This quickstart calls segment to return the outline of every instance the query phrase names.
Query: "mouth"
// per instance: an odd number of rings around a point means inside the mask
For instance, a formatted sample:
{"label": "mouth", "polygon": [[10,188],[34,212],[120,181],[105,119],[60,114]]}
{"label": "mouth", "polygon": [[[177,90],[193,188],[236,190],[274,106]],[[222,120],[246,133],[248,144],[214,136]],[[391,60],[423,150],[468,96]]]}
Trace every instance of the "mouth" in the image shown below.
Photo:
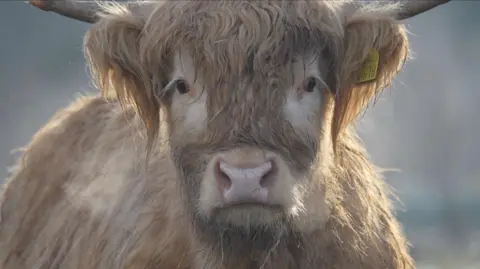
{"label": "mouth", "polygon": [[275,204],[270,204],[250,202],[243,202],[241,203],[233,203],[217,207],[212,211],[214,218],[218,221],[240,226],[262,226],[271,224],[281,219],[284,214],[283,206]]}
{"label": "mouth", "polygon": [[230,210],[250,210],[248,209],[256,210],[260,209],[276,211],[280,211],[282,210],[282,206],[277,204],[271,204],[252,202],[238,202],[236,203],[231,203],[221,206],[215,208],[214,211],[218,211],[218,212]]}

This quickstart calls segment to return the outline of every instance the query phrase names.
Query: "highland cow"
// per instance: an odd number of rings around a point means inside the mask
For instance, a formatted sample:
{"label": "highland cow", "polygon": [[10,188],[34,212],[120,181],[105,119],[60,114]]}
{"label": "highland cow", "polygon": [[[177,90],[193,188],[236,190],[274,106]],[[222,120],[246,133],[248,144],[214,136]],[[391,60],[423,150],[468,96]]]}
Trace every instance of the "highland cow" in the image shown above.
{"label": "highland cow", "polygon": [[[398,20],[416,15],[399,4],[356,4],[350,1],[155,1],[147,3],[102,5],[84,39],[84,51],[94,81],[102,94],[79,98],[57,114],[33,137],[4,188],[1,207],[0,240],[0,269],[62,269],[138,269],[143,268],[170,269],[319,269],[414,269],[406,240],[393,213],[388,188],[367,155],[353,128],[353,122],[370,101],[389,85],[407,58],[409,50],[405,27]],[[417,14],[426,10],[424,2],[418,2]],[[46,9],[45,2],[34,0],[33,4]],[[366,67],[369,56],[374,64]],[[361,79],[361,72],[372,71]]]}

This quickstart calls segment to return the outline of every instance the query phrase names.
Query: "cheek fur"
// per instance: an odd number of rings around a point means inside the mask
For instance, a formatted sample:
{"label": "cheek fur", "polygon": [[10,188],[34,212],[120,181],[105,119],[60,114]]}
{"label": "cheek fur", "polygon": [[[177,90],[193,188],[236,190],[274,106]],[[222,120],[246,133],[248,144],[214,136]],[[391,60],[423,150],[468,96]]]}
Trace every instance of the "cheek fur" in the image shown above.
{"label": "cheek fur", "polygon": [[173,145],[171,149],[171,157],[177,170],[177,174],[179,175],[179,181],[182,188],[185,193],[185,197],[193,212],[198,211],[198,202],[201,196],[200,192],[203,178],[207,169],[208,162],[211,158],[210,154],[205,154],[205,150],[194,145],[186,144],[188,145],[180,145]]}
{"label": "cheek fur", "polygon": [[202,94],[201,96],[197,98],[186,95],[178,95],[174,96],[172,103],[170,112],[171,118],[176,130],[175,135],[192,135],[198,134],[202,132],[206,126],[207,119],[206,94]]}
{"label": "cheek fur", "polygon": [[285,104],[283,108],[283,112],[287,121],[292,125],[296,132],[300,132],[305,135],[313,137],[317,133],[321,102],[321,96],[319,92],[308,93],[304,93],[300,96],[297,91],[292,90],[288,93]]}

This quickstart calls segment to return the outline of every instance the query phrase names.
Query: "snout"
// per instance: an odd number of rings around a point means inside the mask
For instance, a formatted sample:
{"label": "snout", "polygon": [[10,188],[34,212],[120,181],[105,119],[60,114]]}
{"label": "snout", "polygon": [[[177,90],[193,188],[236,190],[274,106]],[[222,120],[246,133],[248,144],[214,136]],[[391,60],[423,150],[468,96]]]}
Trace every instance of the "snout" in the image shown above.
{"label": "snout", "polygon": [[268,204],[269,186],[273,185],[277,177],[277,165],[274,158],[267,159],[261,158],[257,159],[253,158],[243,160],[236,158],[228,158],[228,155],[217,159],[214,167],[215,171],[214,176],[218,189],[221,193],[226,204]]}
{"label": "snout", "polygon": [[238,148],[223,152],[219,152],[212,156],[203,174],[200,190],[198,209],[200,214],[207,217],[212,217],[219,221],[241,226],[260,225],[268,225],[288,216],[296,214],[300,207],[298,205],[301,193],[299,182],[303,175],[293,174],[292,169],[282,157],[276,153],[262,149],[248,147],[250,148]]}

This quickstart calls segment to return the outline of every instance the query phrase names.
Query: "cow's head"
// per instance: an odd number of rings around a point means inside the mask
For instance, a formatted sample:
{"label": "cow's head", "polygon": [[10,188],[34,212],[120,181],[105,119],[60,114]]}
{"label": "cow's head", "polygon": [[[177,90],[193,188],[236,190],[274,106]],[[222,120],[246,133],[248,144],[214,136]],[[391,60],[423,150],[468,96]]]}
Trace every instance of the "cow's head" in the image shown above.
{"label": "cow's head", "polygon": [[[121,101],[133,103],[147,127],[150,145],[154,146],[160,123],[164,119],[168,127],[168,144],[188,205],[200,231],[207,233],[230,233],[232,237],[249,235],[248,231],[260,230],[269,235],[281,230],[302,231],[320,227],[329,217],[331,204],[325,193],[333,182],[332,171],[337,165],[335,159],[335,146],[342,138],[343,130],[381,89],[389,84],[407,56],[408,44],[404,29],[392,15],[398,6],[371,6],[361,9],[353,8],[348,1],[280,1],[260,2],[230,1],[170,1],[134,11],[119,7],[109,7],[106,15],[89,30],[85,39],[85,50],[94,77],[102,90],[115,92]],[[359,77],[372,51],[378,53],[378,73],[368,81],[360,83]]]}

